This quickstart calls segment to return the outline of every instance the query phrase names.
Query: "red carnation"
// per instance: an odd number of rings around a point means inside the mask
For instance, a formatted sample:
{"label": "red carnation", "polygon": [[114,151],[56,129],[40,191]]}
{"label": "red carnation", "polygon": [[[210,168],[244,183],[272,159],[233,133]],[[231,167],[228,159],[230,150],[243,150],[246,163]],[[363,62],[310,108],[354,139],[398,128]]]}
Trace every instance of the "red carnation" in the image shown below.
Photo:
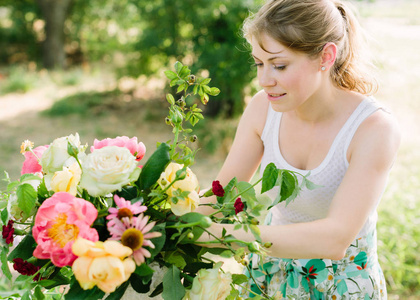
{"label": "red carnation", "polygon": [[[16,271],[23,275],[30,276],[35,275],[33,274],[37,273],[40,268],[39,266],[36,266],[26,261],[25,261],[21,258],[16,258],[12,260],[14,261],[13,267]],[[40,279],[40,274],[39,273],[33,278],[35,279],[32,280],[37,281]]]}
{"label": "red carnation", "polygon": [[225,193],[225,192],[222,186],[218,180],[212,182],[212,190],[214,194],[215,195],[221,197],[223,197]]}
{"label": "red carnation", "polygon": [[240,197],[238,198],[237,198],[234,204],[235,212],[235,214],[239,214],[238,213],[243,211],[244,210],[244,206],[245,206],[243,202],[242,202]]}
{"label": "red carnation", "polygon": [[5,240],[7,244],[12,244],[13,242],[13,233],[14,235],[13,221],[11,220],[10,219],[7,225],[8,226],[4,225],[2,227],[2,236]]}

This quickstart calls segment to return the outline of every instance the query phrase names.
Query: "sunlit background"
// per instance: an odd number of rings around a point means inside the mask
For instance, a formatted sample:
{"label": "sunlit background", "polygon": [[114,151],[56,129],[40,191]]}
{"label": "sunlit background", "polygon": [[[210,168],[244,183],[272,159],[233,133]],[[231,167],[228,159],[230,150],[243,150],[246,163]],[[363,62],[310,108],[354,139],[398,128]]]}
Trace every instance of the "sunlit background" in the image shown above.
{"label": "sunlit background", "polygon": [[[198,137],[196,145],[200,150],[192,169],[197,175],[203,188],[207,187],[216,175],[231,144],[240,115],[248,99],[257,88],[247,46],[240,34],[242,20],[262,1],[252,0],[92,0],[32,1],[0,0],[0,177],[5,169],[13,181],[19,178],[23,157],[19,152],[21,142],[29,138],[36,146],[48,144],[55,138],[78,132],[83,142],[91,145],[94,138],[115,137],[119,135],[135,136],[146,144],[148,151],[144,161],[156,149],[156,142],[171,140],[171,128],[163,122],[167,112],[165,93],[170,91],[163,74],[177,59],[189,65],[196,74],[208,75],[213,79],[211,85],[219,87],[222,92],[205,109],[206,119],[193,130]],[[389,179],[389,184],[379,208],[378,236],[380,261],[387,281],[390,299],[420,299],[420,157],[420,18],[420,0],[377,0],[352,2],[358,9],[362,25],[370,35],[381,91],[375,96],[393,112],[400,122],[403,138],[399,156]],[[0,189],[5,190],[8,182],[1,180]],[[8,289],[0,278],[0,290]]]}

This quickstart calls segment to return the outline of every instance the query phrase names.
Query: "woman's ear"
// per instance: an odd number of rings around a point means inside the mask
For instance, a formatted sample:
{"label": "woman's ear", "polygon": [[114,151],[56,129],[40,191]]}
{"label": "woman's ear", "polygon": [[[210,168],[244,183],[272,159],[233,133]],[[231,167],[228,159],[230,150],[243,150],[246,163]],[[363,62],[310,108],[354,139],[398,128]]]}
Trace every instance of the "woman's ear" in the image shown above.
{"label": "woman's ear", "polygon": [[321,53],[321,62],[320,60],[321,65],[320,66],[321,70],[329,70],[334,64],[336,58],[337,52],[337,47],[334,43],[330,42],[326,44],[325,44]]}

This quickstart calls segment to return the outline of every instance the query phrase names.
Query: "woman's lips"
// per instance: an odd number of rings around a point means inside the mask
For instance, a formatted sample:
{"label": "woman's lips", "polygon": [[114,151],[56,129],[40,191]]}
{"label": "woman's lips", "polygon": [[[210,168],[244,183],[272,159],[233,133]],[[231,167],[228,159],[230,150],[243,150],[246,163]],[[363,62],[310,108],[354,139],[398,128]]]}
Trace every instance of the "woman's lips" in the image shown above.
{"label": "woman's lips", "polygon": [[272,101],[278,100],[286,95],[286,93],[277,94],[273,93],[267,93],[268,97],[269,100]]}

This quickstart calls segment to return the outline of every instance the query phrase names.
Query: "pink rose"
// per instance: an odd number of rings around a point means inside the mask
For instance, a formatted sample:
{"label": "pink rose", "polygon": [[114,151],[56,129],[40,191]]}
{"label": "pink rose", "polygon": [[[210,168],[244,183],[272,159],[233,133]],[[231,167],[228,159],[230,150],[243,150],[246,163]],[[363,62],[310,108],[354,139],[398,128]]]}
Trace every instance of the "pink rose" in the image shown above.
{"label": "pink rose", "polygon": [[137,137],[129,138],[126,136],[119,136],[114,139],[107,138],[100,141],[96,139],[94,140],[94,144],[91,148],[91,152],[92,152],[96,149],[100,149],[107,146],[113,146],[124,147],[128,149],[136,158],[137,161],[140,161],[144,156],[146,151],[146,147],[145,146],[142,142],[138,143]]}
{"label": "pink rose", "polygon": [[35,220],[35,224],[33,228],[33,236],[38,245],[34,251],[33,255],[40,259],[51,259],[52,263],[58,267],[71,266],[76,258],[72,251],[72,243],[79,237],[95,242],[100,239],[96,230],[90,227],[96,219],[98,213],[93,204],[81,198],[77,198],[66,192],[58,192],[44,201],[38,210]]}
{"label": "pink rose", "polygon": [[35,156],[32,152],[28,151],[24,153],[25,159],[25,160],[22,167],[21,174],[21,175],[29,173],[35,174],[34,173],[42,172],[42,168],[38,161],[42,156],[44,152],[49,146],[50,145],[46,145],[44,146],[39,146],[33,149]]}

